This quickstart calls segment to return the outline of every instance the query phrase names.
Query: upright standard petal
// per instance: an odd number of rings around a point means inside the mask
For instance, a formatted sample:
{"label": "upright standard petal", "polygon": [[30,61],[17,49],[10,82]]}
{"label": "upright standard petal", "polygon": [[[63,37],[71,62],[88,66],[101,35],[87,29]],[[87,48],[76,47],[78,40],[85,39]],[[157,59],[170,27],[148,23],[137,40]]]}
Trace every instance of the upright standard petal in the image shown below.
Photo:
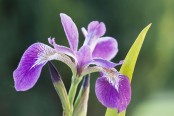
{"label": "upright standard petal", "polygon": [[55,50],[52,48],[42,43],[37,43],[33,44],[25,51],[17,68],[13,73],[13,75],[15,83],[15,89],[18,91],[25,91],[33,87],[37,81],[40,75],[41,71],[43,67],[46,63],[47,61],[52,60],[52,55],[56,54],[55,53]]}
{"label": "upright standard petal", "polygon": [[93,22],[89,23],[88,28],[88,33],[91,39],[93,36],[96,36],[97,38],[103,36],[105,34],[106,30],[105,24],[102,22],[99,23],[98,21],[91,21]]}
{"label": "upright standard petal", "polygon": [[106,60],[110,60],[117,54],[118,50],[118,44],[116,40],[117,39],[115,39],[111,37],[103,37],[98,39],[95,47],[93,51],[92,56],[94,58],[101,58]]}
{"label": "upright standard petal", "polygon": [[77,51],[78,45],[78,39],[79,33],[78,35],[78,30],[75,24],[69,16],[65,14],[61,13],[60,15],[62,24],[65,32],[68,39],[69,44],[71,49],[75,51]]}
{"label": "upright standard petal", "polygon": [[119,75],[119,77],[117,77],[114,79],[107,77],[102,77],[98,78],[96,82],[95,89],[96,95],[98,99],[105,107],[114,108],[118,110],[118,112],[121,112],[125,110],[130,102],[131,96],[131,88],[129,80],[126,76],[122,75]]}
{"label": "upright standard petal", "polygon": [[90,63],[92,59],[91,52],[91,51],[89,47],[90,46],[82,46],[78,52],[77,53],[78,68],[79,71],[83,71],[81,70]]}

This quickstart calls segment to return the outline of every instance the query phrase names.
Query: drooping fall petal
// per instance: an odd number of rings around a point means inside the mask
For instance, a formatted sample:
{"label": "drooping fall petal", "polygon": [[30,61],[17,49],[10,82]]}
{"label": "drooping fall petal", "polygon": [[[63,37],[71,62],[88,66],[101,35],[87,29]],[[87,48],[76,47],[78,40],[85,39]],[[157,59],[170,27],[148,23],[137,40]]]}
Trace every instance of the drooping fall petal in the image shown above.
{"label": "drooping fall petal", "polygon": [[23,55],[19,64],[17,68],[13,73],[13,75],[15,83],[15,89],[18,91],[25,91],[33,87],[37,81],[40,75],[41,71],[43,67],[46,63],[48,61],[53,59],[52,55],[56,54],[55,53],[54,49],[42,43],[36,43],[34,44],[33,44],[27,49]]}
{"label": "drooping fall petal", "polygon": [[118,112],[125,110],[130,102],[131,96],[131,88],[129,79],[125,76],[124,75],[120,75],[114,79],[107,77],[102,77],[98,78],[96,82],[95,89],[96,95],[99,101],[106,107],[113,108],[118,110]]}

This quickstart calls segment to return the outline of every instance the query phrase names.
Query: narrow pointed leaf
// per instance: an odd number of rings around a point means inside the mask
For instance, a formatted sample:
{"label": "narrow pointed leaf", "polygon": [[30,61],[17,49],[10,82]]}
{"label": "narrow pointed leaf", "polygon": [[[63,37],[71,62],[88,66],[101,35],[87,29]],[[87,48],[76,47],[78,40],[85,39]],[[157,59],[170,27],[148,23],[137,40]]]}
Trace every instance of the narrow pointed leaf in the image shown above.
{"label": "narrow pointed leaf", "polygon": [[[130,81],[132,80],[132,76],[134,71],[135,66],[139,53],[145,38],[146,34],[149,29],[151,25],[150,23],[148,26],[144,28],[138,36],[136,40],[133,44],[128,53],[120,70],[120,73],[126,75],[130,80]],[[125,112],[127,111],[124,111],[118,114],[116,109],[112,109],[108,108],[107,109],[105,116],[125,116]]]}
{"label": "narrow pointed leaf", "polygon": [[150,23],[148,26],[143,29],[139,35],[136,40],[133,44],[128,53],[126,56],[126,57],[122,66],[120,70],[120,73],[126,75],[130,80],[130,81],[132,80],[132,76],[134,71],[135,66],[139,53],[145,38],[147,32],[151,25]]}
{"label": "narrow pointed leaf", "polygon": [[62,104],[63,110],[66,116],[70,116],[72,112],[70,105],[70,104],[66,90],[66,89],[59,73],[54,65],[50,62],[48,62],[48,64],[49,68],[52,81],[55,89],[60,99]]}
{"label": "narrow pointed leaf", "polygon": [[83,80],[83,82],[79,93],[77,98],[75,102],[73,114],[73,116],[86,116],[87,114],[88,103],[90,88],[90,75],[86,75]]}

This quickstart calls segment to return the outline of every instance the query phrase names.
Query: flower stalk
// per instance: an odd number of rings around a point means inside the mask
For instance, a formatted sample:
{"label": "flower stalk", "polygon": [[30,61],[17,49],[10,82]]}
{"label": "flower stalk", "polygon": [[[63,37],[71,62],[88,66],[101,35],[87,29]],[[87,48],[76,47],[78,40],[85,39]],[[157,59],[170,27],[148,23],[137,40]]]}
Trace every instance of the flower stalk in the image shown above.
{"label": "flower stalk", "polygon": [[68,95],[71,107],[73,110],[73,106],[74,100],[76,94],[77,88],[79,84],[82,79],[78,77],[73,76],[72,79],[70,89]]}

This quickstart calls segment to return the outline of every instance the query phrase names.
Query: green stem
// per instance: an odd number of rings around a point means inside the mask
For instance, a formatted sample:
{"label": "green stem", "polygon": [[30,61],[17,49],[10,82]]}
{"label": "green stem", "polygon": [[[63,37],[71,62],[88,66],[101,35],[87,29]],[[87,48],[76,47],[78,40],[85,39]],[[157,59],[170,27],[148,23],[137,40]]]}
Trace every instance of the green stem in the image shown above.
{"label": "green stem", "polygon": [[74,77],[72,77],[71,86],[68,94],[69,98],[70,104],[73,110],[74,97],[75,98],[76,93],[79,82],[80,84],[81,78],[79,77],[72,76]]}

